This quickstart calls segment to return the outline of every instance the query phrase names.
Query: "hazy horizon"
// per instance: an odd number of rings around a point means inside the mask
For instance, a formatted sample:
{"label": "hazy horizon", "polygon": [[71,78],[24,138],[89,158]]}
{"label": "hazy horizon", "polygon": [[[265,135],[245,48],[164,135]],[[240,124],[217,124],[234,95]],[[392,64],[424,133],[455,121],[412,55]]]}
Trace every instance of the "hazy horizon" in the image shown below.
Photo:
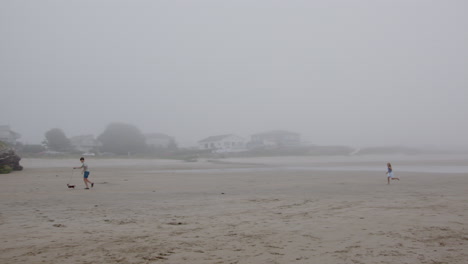
{"label": "hazy horizon", "polygon": [[108,1],[46,1],[0,1],[0,103],[0,125],[7,125],[22,135],[21,142],[40,143],[48,129],[62,128],[68,137],[85,134],[99,135],[110,122],[122,122],[135,125],[144,133],[159,132],[173,136],[181,146],[195,145],[197,141],[212,135],[234,134],[248,138],[251,134],[281,129],[300,133],[303,140],[317,145],[378,146],[467,146],[468,80],[468,15],[468,2],[462,1],[286,1]]}

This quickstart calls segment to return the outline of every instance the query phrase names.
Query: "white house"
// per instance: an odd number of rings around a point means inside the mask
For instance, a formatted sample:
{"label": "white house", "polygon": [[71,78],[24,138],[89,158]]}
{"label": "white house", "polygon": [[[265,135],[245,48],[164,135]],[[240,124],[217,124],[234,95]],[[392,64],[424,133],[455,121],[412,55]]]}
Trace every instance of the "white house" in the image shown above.
{"label": "white house", "polygon": [[12,131],[8,125],[0,125],[0,141],[13,145],[16,144],[16,140],[20,138],[21,136],[20,134],[13,131]]}
{"label": "white house", "polygon": [[99,141],[95,139],[93,135],[79,135],[81,136],[77,136],[70,138],[70,141],[73,147],[77,150],[83,152],[90,152],[102,145]]}
{"label": "white house", "polygon": [[212,136],[199,141],[199,149],[204,150],[211,150],[216,153],[237,152],[246,151],[246,146],[247,140],[241,137],[231,134],[226,135],[222,135]]}

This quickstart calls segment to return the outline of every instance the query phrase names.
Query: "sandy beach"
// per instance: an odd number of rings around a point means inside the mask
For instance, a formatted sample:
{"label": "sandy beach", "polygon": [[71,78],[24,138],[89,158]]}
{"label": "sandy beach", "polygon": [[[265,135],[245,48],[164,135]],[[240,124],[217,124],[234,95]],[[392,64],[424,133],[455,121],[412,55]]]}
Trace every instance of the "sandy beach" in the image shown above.
{"label": "sandy beach", "polygon": [[[80,174],[70,168],[80,165],[78,159],[25,159],[20,163],[26,168],[22,171],[0,176],[0,263],[203,263],[414,263],[443,264],[468,263],[468,156],[402,156],[398,157],[290,157],[201,160],[194,162],[162,160],[106,159],[89,158],[87,162],[91,170],[90,180],[96,183],[93,189],[85,190]],[[401,180],[386,184],[385,163],[391,160],[395,173]],[[76,189],[66,188],[70,178]]]}

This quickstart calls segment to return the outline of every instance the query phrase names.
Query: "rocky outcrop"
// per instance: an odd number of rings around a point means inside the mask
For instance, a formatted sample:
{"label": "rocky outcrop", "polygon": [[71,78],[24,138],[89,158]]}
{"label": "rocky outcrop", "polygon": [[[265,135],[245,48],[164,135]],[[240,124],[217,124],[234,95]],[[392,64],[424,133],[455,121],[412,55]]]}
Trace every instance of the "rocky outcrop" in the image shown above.
{"label": "rocky outcrop", "polygon": [[23,168],[19,163],[21,159],[14,151],[14,150],[8,147],[0,141],[0,172],[4,173],[8,173],[10,169],[16,171],[22,170]]}

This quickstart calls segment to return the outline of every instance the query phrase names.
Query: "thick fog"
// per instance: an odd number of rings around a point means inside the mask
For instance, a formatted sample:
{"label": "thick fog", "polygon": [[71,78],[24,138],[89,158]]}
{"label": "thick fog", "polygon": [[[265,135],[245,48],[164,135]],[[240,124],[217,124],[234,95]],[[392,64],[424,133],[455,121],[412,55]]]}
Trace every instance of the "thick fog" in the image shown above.
{"label": "thick fog", "polygon": [[175,137],[181,146],[195,145],[198,140],[214,135],[233,133],[247,138],[254,133],[280,129],[301,133],[303,140],[316,144],[342,144],[351,146],[402,145],[467,146],[468,124],[468,5],[466,1],[418,1],[414,0],[386,1],[363,0],[359,1],[239,1],[155,1],[95,1],[27,1],[5,0],[0,2],[0,125],[7,125],[22,135],[21,142],[40,143],[48,129],[59,127],[70,137],[83,134],[99,135],[110,122],[117,121],[134,124],[144,132],[161,132]]}

